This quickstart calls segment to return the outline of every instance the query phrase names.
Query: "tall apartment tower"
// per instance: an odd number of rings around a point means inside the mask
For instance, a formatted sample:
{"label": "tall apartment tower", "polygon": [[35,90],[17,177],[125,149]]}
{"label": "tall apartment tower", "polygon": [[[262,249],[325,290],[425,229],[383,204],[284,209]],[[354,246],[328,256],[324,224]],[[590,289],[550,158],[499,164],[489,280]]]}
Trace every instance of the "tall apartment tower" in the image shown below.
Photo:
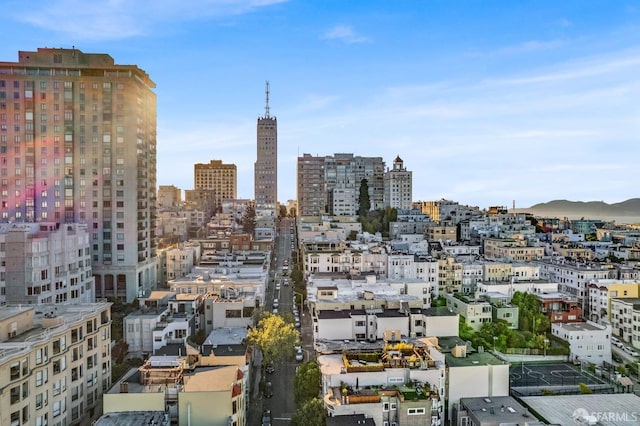
{"label": "tall apartment tower", "polygon": [[385,163],[381,157],[363,157],[345,153],[337,153],[332,156],[318,157],[313,157],[309,154],[298,157],[297,170],[297,192],[299,211],[300,216],[319,216],[324,214],[337,215],[354,215],[358,209],[357,203],[361,182],[365,178],[367,182],[372,210],[383,208],[384,194],[384,171]]}
{"label": "tall apartment tower", "polygon": [[311,154],[303,154],[297,161],[297,194],[298,216],[318,216],[327,212],[327,196],[325,186],[325,157],[312,156]]}
{"label": "tall apartment tower", "polygon": [[403,161],[398,155],[393,163],[393,168],[384,174],[384,206],[399,209],[405,209],[407,210],[412,208],[412,172],[407,170],[404,166]]}
{"label": "tall apartment tower", "polygon": [[257,158],[254,168],[254,186],[256,219],[272,217],[275,222],[277,205],[277,118],[270,115],[269,102],[269,81],[266,84],[266,95],[265,116],[258,118],[257,126]]}
{"label": "tall apartment tower", "polygon": [[223,200],[232,199],[237,199],[237,168],[235,164],[223,164],[221,160],[212,160],[207,164],[203,164],[199,163],[194,165],[194,190],[205,190],[212,191],[214,208],[217,211],[221,211]]}
{"label": "tall apartment tower", "polygon": [[97,297],[113,296],[129,301],[151,290],[156,282],[156,268],[154,224],[156,211],[156,97],[152,90],[155,86],[146,72],[134,65],[119,65],[107,54],[86,54],[77,49],[39,48],[36,52],[20,50],[18,62],[0,62],[0,222],[31,222],[86,223],[90,234],[91,261]]}

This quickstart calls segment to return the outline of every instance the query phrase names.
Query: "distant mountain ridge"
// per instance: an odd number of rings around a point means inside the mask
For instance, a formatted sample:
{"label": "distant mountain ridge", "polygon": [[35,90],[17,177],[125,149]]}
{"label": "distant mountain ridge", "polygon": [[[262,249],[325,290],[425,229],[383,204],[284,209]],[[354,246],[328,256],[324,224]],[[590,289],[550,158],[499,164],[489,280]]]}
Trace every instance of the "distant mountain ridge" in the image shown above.
{"label": "distant mountain ridge", "polygon": [[609,204],[601,201],[591,201],[585,202],[579,201],[557,200],[536,204],[524,210],[537,215],[552,215],[558,217],[568,217],[572,218],[581,217],[593,219],[602,218],[602,219],[615,218],[640,218],[640,198],[633,198],[622,202]]}

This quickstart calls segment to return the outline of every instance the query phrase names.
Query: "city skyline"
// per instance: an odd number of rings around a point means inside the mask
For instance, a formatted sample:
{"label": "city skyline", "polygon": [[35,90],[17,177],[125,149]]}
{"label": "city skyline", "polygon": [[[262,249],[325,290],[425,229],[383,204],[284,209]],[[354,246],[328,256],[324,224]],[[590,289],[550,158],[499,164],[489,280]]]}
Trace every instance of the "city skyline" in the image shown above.
{"label": "city skyline", "polygon": [[49,47],[78,48],[85,52],[110,54],[118,64],[134,64],[145,70],[157,85],[158,135],[158,185],[175,185],[184,190],[193,188],[193,165],[215,159],[238,166],[238,198],[252,198],[257,118],[264,114],[266,80],[271,81],[270,114],[278,119],[279,201],[295,198],[296,158],[306,153],[327,156],[339,153],[383,157],[389,169],[398,154],[414,177],[413,200],[451,199],[482,207],[515,203],[518,208],[556,199],[617,202],[636,197],[634,162],[640,152],[637,141],[640,130],[637,101],[640,96],[640,11],[630,4],[602,2],[528,2],[522,3],[472,2],[462,5],[439,2],[392,4],[377,1],[364,3],[277,1],[171,1],[97,2],[91,5],[75,0],[56,0],[36,8],[17,1],[9,2],[3,22],[9,36],[0,49],[1,61],[17,61],[17,51]]}

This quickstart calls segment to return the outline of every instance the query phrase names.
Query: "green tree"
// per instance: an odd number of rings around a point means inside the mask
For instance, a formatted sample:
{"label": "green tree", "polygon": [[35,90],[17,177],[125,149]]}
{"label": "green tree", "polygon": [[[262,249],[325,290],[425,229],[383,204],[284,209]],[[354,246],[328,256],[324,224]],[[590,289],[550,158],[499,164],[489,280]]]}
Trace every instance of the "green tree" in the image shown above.
{"label": "green tree", "polygon": [[253,235],[255,230],[256,224],[256,214],[254,206],[249,206],[245,212],[242,219],[242,223],[243,231],[246,233]]}
{"label": "green tree", "polygon": [[281,204],[280,206],[279,204],[279,209],[278,216],[281,218],[283,218],[287,216],[287,210],[286,206]]}
{"label": "green tree", "polygon": [[347,237],[347,240],[350,241],[355,241],[357,238],[357,234],[358,234],[356,230],[352,230]]}
{"label": "green tree", "polygon": [[292,426],[325,426],[326,424],[327,413],[323,401],[319,398],[314,398],[301,405],[292,417]]}
{"label": "green tree", "polygon": [[294,324],[286,322],[281,316],[268,313],[264,313],[257,326],[249,330],[247,337],[249,342],[258,346],[262,352],[263,356],[263,365],[282,359],[292,359],[295,355],[294,345],[300,338],[299,333],[295,328]]}
{"label": "green tree", "polygon": [[303,274],[298,264],[295,264],[292,269],[290,273],[290,278],[292,282],[293,282],[295,286],[300,286],[303,282]]}
{"label": "green tree", "polygon": [[366,179],[362,179],[360,183],[358,202],[359,204],[358,214],[362,217],[366,217],[366,216],[369,211],[371,207],[370,199],[369,194],[368,182]]}
{"label": "green tree", "polygon": [[301,406],[306,402],[318,396],[320,390],[321,378],[321,374],[319,366],[316,361],[309,361],[300,365],[296,373],[294,381],[294,395],[297,406]]}
{"label": "green tree", "polygon": [[579,390],[580,394],[592,394],[593,392],[593,390],[586,385],[587,384],[581,382],[580,384],[579,382]]}

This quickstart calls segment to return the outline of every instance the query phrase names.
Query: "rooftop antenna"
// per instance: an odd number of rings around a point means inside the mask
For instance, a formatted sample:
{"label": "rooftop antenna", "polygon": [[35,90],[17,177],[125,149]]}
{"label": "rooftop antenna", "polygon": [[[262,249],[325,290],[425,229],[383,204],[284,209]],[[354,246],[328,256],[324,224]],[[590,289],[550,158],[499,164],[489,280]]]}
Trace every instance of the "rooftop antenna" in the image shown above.
{"label": "rooftop antenna", "polygon": [[266,95],[265,114],[265,118],[270,118],[269,98],[270,88],[270,86],[269,81],[266,81],[265,95]]}

